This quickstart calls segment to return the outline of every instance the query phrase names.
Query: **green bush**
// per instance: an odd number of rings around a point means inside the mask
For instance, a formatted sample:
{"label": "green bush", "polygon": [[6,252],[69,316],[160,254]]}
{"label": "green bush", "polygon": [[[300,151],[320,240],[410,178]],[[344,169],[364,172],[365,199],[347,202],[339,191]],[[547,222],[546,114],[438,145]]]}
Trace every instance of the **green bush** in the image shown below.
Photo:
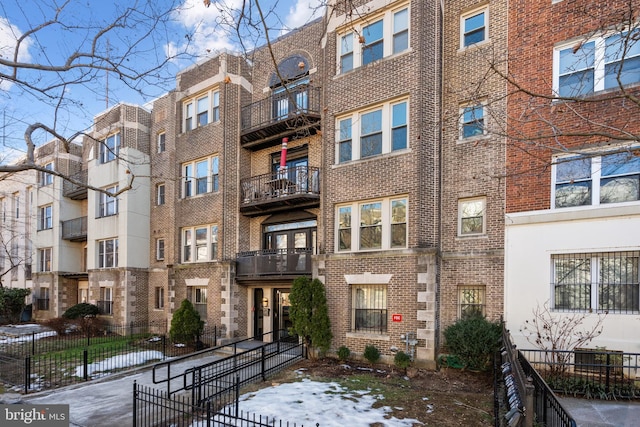
{"label": "green bush", "polygon": [[402,351],[399,351],[395,354],[394,359],[394,365],[400,369],[403,369],[406,373],[406,369],[411,365],[411,357],[406,353]]}
{"label": "green bush", "polygon": [[499,348],[500,343],[502,328],[498,322],[490,322],[481,315],[475,315],[464,318],[449,326],[444,330],[444,334],[447,348],[458,357],[464,368],[468,368],[476,370],[483,370],[488,367],[494,353]]}
{"label": "green bush", "polygon": [[0,286],[0,319],[12,323],[18,323],[22,312],[25,306],[25,297],[30,294],[31,290],[29,289],[13,288],[7,288]]}
{"label": "green bush", "polygon": [[339,360],[343,361],[347,360],[350,356],[350,352],[351,353],[349,348],[345,346],[342,346],[338,349],[337,354]]}
{"label": "green bush", "polygon": [[381,356],[380,351],[373,345],[367,345],[365,348],[364,354],[364,358],[372,364],[378,362]]}
{"label": "green bush", "polygon": [[320,280],[302,276],[297,278],[293,281],[291,291],[289,295],[290,305],[290,318],[292,325],[289,332],[300,336],[311,351],[311,356],[323,355],[330,347],[332,336],[330,320],[328,314],[328,308],[324,284]]}
{"label": "green bush", "polygon": [[177,309],[172,318],[170,332],[169,332],[171,339],[175,342],[191,342],[195,344],[204,327],[204,321],[200,320],[200,315],[189,300],[186,299],[182,301],[181,306]]}
{"label": "green bush", "polygon": [[83,318],[87,316],[95,316],[100,314],[100,309],[95,305],[87,303],[79,303],[67,309],[62,315],[63,318],[70,319],[76,319]]}

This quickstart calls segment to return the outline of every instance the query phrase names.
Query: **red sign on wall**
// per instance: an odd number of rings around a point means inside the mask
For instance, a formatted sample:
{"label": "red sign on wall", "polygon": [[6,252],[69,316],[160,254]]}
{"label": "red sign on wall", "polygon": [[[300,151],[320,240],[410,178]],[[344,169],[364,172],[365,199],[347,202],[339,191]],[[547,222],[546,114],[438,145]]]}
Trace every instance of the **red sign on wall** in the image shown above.
{"label": "red sign on wall", "polygon": [[401,322],[402,320],[402,314],[392,314],[392,321],[395,322]]}

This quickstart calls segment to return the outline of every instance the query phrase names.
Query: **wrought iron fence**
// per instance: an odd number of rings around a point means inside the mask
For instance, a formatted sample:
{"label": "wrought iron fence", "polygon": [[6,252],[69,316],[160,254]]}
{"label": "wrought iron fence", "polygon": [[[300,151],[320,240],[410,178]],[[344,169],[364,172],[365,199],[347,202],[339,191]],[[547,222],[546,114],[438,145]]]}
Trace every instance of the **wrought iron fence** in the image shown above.
{"label": "wrought iron fence", "polygon": [[303,344],[297,336],[287,336],[281,333],[273,333],[272,337],[275,341],[267,343],[250,339],[241,340],[221,346],[233,351],[233,355],[172,374],[178,364],[192,356],[187,356],[169,360],[156,364],[153,369],[153,382],[167,388],[163,390],[147,388],[134,385],[134,427],[142,426],[171,425],[179,426],[186,425],[283,426],[296,426],[287,422],[273,420],[258,415],[239,412],[238,402],[239,390],[242,385],[261,380],[306,357]]}
{"label": "wrought iron fence", "polygon": [[494,418],[496,427],[530,425],[540,425],[564,427],[577,427],[576,422],[562,405],[551,389],[524,356],[512,343],[509,331],[505,328],[503,322],[502,347],[494,362]]}
{"label": "wrought iron fence", "polygon": [[640,379],[636,375],[640,367],[640,353],[626,353],[601,349],[576,349],[572,351],[550,350],[520,350],[523,356],[553,390],[558,393],[589,398],[610,399],[640,399]]}
{"label": "wrought iron fence", "polygon": [[218,339],[218,328],[214,326],[205,328],[196,341],[192,343],[174,342],[168,337],[166,321],[155,324],[132,324],[125,326],[105,325],[101,328],[83,330],[66,336],[38,336],[34,333],[18,341],[0,344],[0,355],[3,361],[3,369],[0,369],[0,380],[15,387],[16,391],[28,392],[59,387],[108,375],[140,365],[192,353],[207,347],[216,347]]}

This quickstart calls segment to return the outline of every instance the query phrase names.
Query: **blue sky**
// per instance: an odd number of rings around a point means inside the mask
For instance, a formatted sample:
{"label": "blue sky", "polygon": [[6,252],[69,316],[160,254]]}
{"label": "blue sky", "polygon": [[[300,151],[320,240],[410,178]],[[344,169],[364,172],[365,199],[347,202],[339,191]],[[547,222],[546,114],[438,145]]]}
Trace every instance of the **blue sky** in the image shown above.
{"label": "blue sky", "polygon": [[[122,0],[99,2],[76,0],[46,0],[34,3],[15,0],[3,0],[0,4],[0,61],[13,59],[18,39],[43,23],[55,18],[57,10],[59,24],[49,26],[26,37],[19,46],[18,63],[60,66],[74,51],[88,52],[95,33],[112,22],[117,13],[129,8],[137,9],[123,28],[115,28],[96,45],[99,51],[106,52],[107,38],[111,60],[127,52],[123,62],[131,71],[144,70],[178,53],[188,53],[168,62],[146,79],[128,83],[137,89],[131,89],[113,74],[98,70],[81,84],[73,84],[44,91],[33,90],[58,84],[64,74],[33,69],[21,69],[18,77],[34,87],[30,88],[0,77],[0,164],[10,162],[24,151],[24,133],[28,125],[40,121],[66,137],[91,126],[94,115],[119,102],[143,104],[174,88],[176,71],[223,50],[240,51],[237,35],[232,32],[230,24],[237,16],[242,0],[212,1],[210,7],[205,7],[203,0]],[[268,21],[272,37],[276,37],[319,16],[316,7],[323,0],[261,0],[260,6]],[[172,6],[176,7],[146,39],[131,50],[131,41],[150,31],[150,17]],[[242,28],[244,45],[249,48],[255,43],[262,44],[260,32]],[[52,139],[51,135],[39,131],[34,137],[37,145]],[[0,73],[8,73],[10,69],[0,63]],[[63,76],[84,77],[77,71]],[[254,20],[258,16],[255,10],[255,2],[251,0]]]}

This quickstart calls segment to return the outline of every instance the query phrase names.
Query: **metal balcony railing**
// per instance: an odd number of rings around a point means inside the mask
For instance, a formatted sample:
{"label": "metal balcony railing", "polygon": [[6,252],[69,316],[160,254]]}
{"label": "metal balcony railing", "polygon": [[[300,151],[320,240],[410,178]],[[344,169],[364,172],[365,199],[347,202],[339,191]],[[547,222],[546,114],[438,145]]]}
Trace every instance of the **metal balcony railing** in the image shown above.
{"label": "metal balcony railing", "polygon": [[62,222],[62,239],[66,240],[75,241],[86,241],[87,237],[87,217],[85,216]]}
{"label": "metal balcony railing", "polygon": [[245,277],[270,276],[283,276],[288,275],[293,276],[310,275],[312,266],[311,262],[312,248],[298,248],[294,249],[265,250],[242,252],[237,255],[236,262],[236,276],[239,278]]}
{"label": "metal balcony railing", "polygon": [[84,170],[70,176],[74,180],[85,185],[78,185],[66,180],[63,181],[63,196],[70,198],[74,200],[82,200],[87,198],[87,190],[86,185],[88,182],[88,175],[87,170]]}
{"label": "metal balcony railing", "polygon": [[246,215],[263,214],[293,207],[311,207],[319,205],[320,183],[320,169],[316,167],[302,166],[297,166],[282,172],[259,175],[246,179],[241,180],[241,212]]}
{"label": "metal balcony railing", "polygon": [[243,107],[241,111],[241,143],[245,148],[260,147],[266,144],[279,142],[280,138],[307,128],[313,134],[318,129],[321,116],[321,93],[320,88],[307,85],[300,85]]}

